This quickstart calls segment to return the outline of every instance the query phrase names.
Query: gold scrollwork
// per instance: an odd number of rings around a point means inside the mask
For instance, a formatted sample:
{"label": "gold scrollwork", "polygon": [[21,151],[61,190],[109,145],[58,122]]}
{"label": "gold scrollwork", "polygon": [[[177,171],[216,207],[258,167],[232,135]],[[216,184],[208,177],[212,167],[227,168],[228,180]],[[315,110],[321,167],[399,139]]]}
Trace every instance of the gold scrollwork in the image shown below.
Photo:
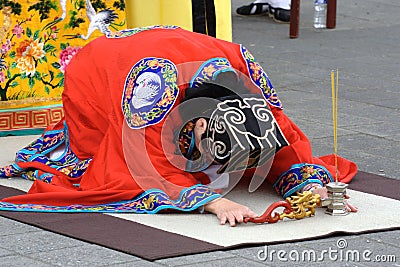
{"label": "gold scrollwork", "polygon": [[284,218],[297,219],[302,219],[306,217],[310,217],[314,215],[315,213],[315,209],[318,204],[320,201],[320,195],[317,194],[313,195],[312,192],[306,191],[302,193],[298,193],[297,196],[294,196],[286,198],[286,201],[291,204],[292,210],[290,213],[283,213],[279,216],[282,221]]}

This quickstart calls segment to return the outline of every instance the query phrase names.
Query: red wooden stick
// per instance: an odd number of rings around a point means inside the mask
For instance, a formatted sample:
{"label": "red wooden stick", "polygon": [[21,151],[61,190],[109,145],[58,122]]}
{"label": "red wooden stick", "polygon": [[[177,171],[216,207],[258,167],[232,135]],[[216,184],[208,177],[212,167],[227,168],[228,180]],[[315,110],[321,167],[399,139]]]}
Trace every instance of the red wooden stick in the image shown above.
{"label": "red wooden stick", "polygon": [[292,212],[292,207],[290,203],[286,201],[277,201],[279,202],[272,203],[262,215],[258,217],[254,218],[244,218],[244,223],[250,222],[257,223],[275,223],[280,220],[280,213],[276,212],[275,212],[273,216],[272,213],[276,208],[283,207],[285,208],[283,212],[284,213],[288,214]]}

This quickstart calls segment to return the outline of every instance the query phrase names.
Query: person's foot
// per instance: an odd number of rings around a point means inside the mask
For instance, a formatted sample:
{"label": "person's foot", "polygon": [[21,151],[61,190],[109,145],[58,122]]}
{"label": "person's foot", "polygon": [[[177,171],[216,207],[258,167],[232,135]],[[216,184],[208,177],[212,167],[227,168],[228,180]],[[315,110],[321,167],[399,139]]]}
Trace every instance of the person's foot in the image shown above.
{"label": "person's foot", "polygon": [[246,16],[263,15],[267,15],[269,12],[269,5],[266,3],[250,3],[249,5],[245,5],[237,8],[236,11],[237,14]]}
{"label": "person's foot", "polygon": [[269,6],[269,16],[273,18],[274,20],[275,21],[281,23],[289,23],[290,21],[290,10],[288,10],[280,8],[275,8],[271,6]]}
{"label": "person's foot", "polygon": [[275,8],[270,5],[267,3],[250,3],[250,4],[242,6],[236,9],[236,13],[240,15],[247,16],[267,15],[267,14],[274,19],[274,21],[281,23],[289,23],[290,21],[290,10],[285,9],[281,8]]}

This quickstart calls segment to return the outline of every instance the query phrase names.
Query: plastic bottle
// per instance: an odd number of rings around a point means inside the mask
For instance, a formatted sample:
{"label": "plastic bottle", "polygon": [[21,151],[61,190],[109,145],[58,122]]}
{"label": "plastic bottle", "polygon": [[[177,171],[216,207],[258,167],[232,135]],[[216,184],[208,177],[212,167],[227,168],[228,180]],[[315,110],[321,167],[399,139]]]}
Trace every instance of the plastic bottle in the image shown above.
{"label": "plastic bottle", "polygon": [[327,0],[314,0],[314,28],[318,29],[325,28],[326,28],[326,22],[327,4]]}

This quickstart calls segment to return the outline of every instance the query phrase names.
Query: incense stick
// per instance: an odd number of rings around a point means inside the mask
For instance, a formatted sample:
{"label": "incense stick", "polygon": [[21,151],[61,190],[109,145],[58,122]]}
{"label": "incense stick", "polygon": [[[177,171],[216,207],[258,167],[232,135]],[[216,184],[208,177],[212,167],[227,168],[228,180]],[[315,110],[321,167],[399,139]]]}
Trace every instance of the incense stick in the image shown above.
{"label": "incense stick", "polygon": [[[333,119],[334,137],[334,142],[333,147],[334,145],[335,168],[335,182],[338,182],[338,162],[337,155],[338,151],[337,140],[337,129],[338,119],[337,115],[338,105],[338,69],[336,69],[336,81],[335,80],[335,71],[331,70],[331,76],[332,96],[332,115]],[[336,82],[336,86],[335,83]]]}

